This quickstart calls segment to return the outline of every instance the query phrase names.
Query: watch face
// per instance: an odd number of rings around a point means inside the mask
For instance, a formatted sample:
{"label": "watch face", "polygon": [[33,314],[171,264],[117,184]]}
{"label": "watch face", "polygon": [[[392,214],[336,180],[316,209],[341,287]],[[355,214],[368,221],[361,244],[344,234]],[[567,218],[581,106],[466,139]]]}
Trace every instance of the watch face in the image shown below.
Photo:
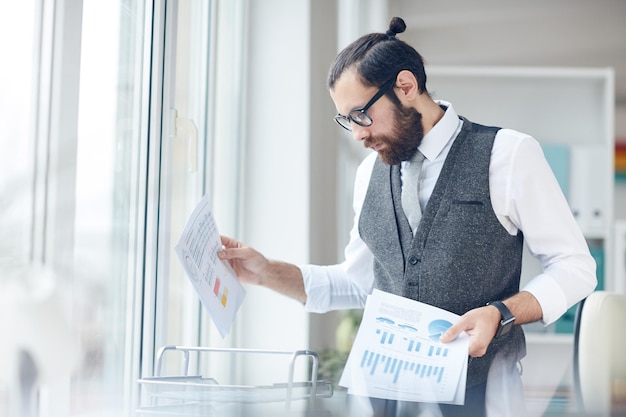
{"label": "watch face", "polygon": [[500,332],[499,333],[498,337],[505,335],[511,330],[511,327],[507,326],[506,327],[502,327]]}
{"label": "watch face", "polygon": [[505,320],[505,319],[501,320],[499,328],[496,337],[498,337],[506,334],[512,329],[515,319],[514,317],[510,317],[510,318]]}

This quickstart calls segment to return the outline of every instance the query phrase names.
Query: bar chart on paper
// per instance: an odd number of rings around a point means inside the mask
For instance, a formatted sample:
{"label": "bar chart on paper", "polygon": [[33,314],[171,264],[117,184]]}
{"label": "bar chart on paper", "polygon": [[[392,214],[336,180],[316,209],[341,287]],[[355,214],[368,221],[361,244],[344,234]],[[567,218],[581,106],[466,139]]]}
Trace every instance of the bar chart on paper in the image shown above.
{"label": "bar chart on paper", "polygon": [[[344,372],[340,385],[347,386],[353,394],[412,401],[454,402],[456,398],[461,376],[466,369],[467,359],[467,347],[466,340],[460,345],[454,342],[443,344],[438,338],[453,324],[446,315],[437,317],[431,314],[432,306],[427,306],[425,312],[401,308],[396,305],[381,303],[375,315],[371,314],[367,304],[363,320],[348,360],[347,372]],[[383,312],[396,314],[379,314]]]}
{"label": "bar chart on paper", "polygon": [[370,375],[374,375],[377,372],[390,375],[393,384],[397,384],[399,378],[401,374],[406,373],[420,379],[431,378],[437,383],[441,383],[445,370],[445,366],[434,366],[426,363],[422,363],[382,354],[371,351],[364,350],[361,363],[361,367],[369,370]]}
{"label": "bar chart on paper", "polygon": [[419,379],[425,382],[439,384],[443,383],[446,367],[436,359],[448,357],[448,348],[438,344],[439,335],[452,325],[449,321],[441,320],[434,320],[428,325],[429,335],[425,338],[421,338],[416,335],[417,331],[415,327],[405,324],[396,324],[392,319],[385,317],[378,317],[377,321],[383,325],[374,331],[378,337],[378,346],[384,348],[384,354],[379,350],[364,349],[361,359],[360,367],[368,371],[371,376],[383,377],[393,384],[398,384],[400,378],[414,382]]}

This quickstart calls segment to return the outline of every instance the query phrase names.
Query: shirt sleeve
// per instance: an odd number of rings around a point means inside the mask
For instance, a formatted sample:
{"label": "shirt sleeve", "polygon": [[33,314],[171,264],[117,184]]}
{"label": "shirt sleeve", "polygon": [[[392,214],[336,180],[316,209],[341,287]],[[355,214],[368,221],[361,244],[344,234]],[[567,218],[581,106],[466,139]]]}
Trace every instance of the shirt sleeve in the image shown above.
{"label": "shirt sleeve", "polygon": [[523,233],[528,252],[541,263],[541,272],[532,278],[522,289],[533,294],[541,306],[543,314],[542,323],[547,325],[555,321],[572,306],[592,292],[597,284],[595,262],[589,251],[586,241],[580,228],[571,212],[569,205],[546,159],[538,142],[530,136],[504,129],[501,134],[513,136],[515,145],[511,148],[509,164],[504,164],[506,172],[503,178],[505,182],[505,200],[504,211],[510,220]]}
{"label": "shirt sleeve", "polygon": [[365,243],[360,237],[358,227],[361,209],[366,195],[373,166],[376,159],[376,153],[371,153],[364,160],[357,169],[355,180],[353,201],[354,221],[350,234],[350,240],[344,251],[345,259],[341,264],[327,266],[309,265],[299,266],[302,272],[307,300],[304,307],[306,311],[320,313],[337,309],[348,309],[363,308],[367,297],[372,291],[374,284],[373,261],[373,255]]}

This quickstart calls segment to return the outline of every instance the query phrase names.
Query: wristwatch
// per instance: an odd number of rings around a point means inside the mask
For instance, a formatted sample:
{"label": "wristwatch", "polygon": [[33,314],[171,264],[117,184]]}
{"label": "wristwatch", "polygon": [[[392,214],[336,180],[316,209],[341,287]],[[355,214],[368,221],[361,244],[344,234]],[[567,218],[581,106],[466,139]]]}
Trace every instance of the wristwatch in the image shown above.
{"label": "wristwatch", "polygon": [[515,317],[502,301],[494,301],[487,303],[487,305],[496,307],[500,311],[501,317],[500,323],[494,338],[498,338],[508,333],[512,328],[514,324]]}

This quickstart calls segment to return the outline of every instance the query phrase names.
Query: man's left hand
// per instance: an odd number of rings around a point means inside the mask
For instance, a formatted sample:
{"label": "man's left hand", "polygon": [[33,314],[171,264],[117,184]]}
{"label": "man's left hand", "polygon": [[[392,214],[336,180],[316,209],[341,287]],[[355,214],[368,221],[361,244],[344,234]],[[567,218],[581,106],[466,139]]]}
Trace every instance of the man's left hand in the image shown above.
{"label": "man's left hand", "polygon": [[458,321],[439,337],[441,342],[446,343],[455,339],[461,332],[465,331],[469,336],[469,355],[473,357],[482,357],[487,351],[488,347],[495,335],[500,321],[500,312],[495,308],[487,306],[473,309],[461,316]]}

